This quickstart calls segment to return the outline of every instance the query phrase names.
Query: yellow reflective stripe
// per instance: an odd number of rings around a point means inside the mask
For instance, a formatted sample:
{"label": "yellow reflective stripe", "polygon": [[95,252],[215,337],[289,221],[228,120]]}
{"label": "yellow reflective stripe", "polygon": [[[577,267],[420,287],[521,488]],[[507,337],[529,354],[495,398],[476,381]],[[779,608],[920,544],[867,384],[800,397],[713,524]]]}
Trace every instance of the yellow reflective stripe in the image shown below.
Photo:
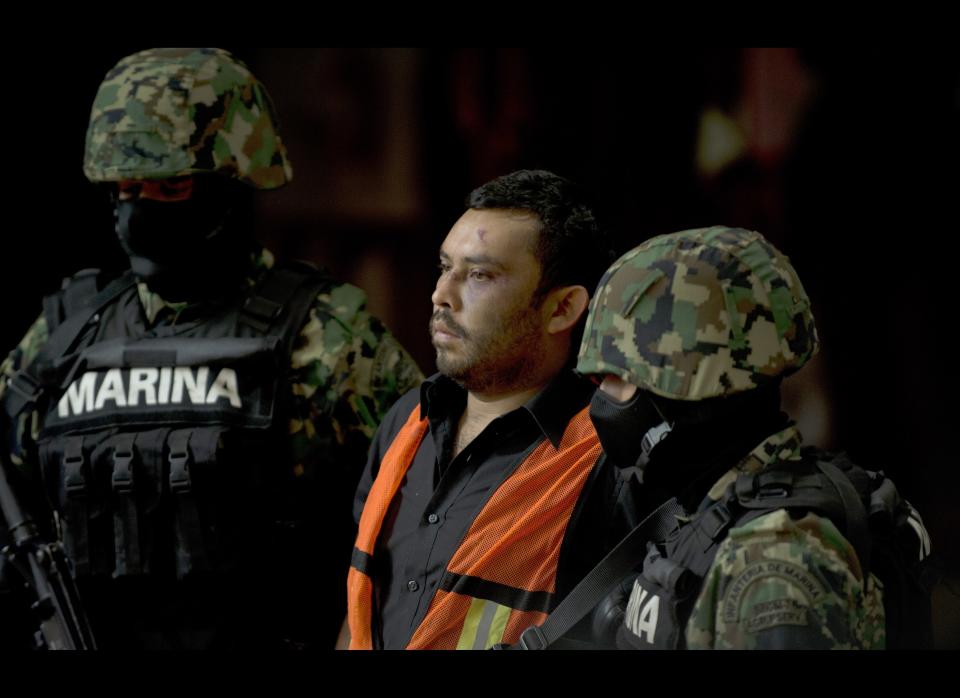
{"label": "yellow reflective stripe", "polygon": [[472,649],[475,641],[478,628],[486,601],[478,598],[474,598],[466,616],[456,649],[461,650]]}
{"label": "yellow reflective stripe", "polygon": [[487,649],[502,641],[508,619],[512,609],[484,599],[474,598],[466,615],[461,633],[456,648],[458,650],[481,649]]}

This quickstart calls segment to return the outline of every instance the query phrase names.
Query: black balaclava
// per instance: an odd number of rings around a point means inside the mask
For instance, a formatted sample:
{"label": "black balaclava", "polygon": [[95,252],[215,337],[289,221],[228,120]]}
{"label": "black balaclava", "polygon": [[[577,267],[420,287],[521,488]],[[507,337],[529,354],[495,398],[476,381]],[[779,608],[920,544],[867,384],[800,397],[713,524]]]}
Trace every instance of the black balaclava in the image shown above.
{"label": "black balaclava", "polygon": [[169,301],[199,301],[220,297],[236,289],[238,283],[249,270],[250,254],[254,247],[252,219],[252,190],[240,183],[214,175],[199,175],[195,178],[193,195],[186,201],[165,202],[146,199],[120,200],[115,197],[115,229],[133,271],[150,289]]}
{"label": "black balaclava", "polygon": [[639,389],[629,401],[620,403],[598,390],[591,403],[590,415],[607,456],[619,468],[636,467],[653,504],[675,495],[687,509],[695,508],[714,481],[743,458],[766,437],[784,428],[790,420],[780,410],[780,382],[776,381],[770,385],[730,396],[698,401],[673,401]]}
{"label": "black balaclava", "polygon": [[650,431],[665,421],[647,392],[639,389],[628,401],[618,401],[598,388],[591,401],[589,414],[593,423],[604,451],[612,462],[621,468],[640,467],[644,465],[643,439]]}

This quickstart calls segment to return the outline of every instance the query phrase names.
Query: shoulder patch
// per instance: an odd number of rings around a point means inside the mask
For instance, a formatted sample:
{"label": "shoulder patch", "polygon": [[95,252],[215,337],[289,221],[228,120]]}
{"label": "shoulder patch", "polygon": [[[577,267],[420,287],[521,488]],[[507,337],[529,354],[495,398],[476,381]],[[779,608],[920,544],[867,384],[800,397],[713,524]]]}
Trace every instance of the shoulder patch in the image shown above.
{"label": "shoulder patch", "polygon": [[825,596],[826,591],[822,583],[809,571],[793,562],[784,560],[766,559],[746,566],[731,582],[725,592],[722,602],[723,621],[732,624],[739,623],[744,630],[751,633],[781,625],[793,625],[806,626],[808,622],[808,610]]}

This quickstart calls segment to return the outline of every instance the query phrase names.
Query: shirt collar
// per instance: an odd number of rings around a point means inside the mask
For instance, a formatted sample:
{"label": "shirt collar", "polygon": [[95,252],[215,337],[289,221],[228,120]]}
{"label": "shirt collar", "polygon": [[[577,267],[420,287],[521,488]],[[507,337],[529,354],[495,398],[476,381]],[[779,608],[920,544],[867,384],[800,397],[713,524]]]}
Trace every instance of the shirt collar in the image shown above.
{"label": "shirt collar", "polygon": [[[592,382],[576,375],[572,370],[565,369],[537,394],[512,413],[528,414],[538,428],[555,448],[559,448],[560,442],[571,418],[588,404],[596,387]],[[450,378],[438,373],[425,380],[420,389],[420,418],[431,417],[445,417],[463,410],[466,400],[467,391]]]}

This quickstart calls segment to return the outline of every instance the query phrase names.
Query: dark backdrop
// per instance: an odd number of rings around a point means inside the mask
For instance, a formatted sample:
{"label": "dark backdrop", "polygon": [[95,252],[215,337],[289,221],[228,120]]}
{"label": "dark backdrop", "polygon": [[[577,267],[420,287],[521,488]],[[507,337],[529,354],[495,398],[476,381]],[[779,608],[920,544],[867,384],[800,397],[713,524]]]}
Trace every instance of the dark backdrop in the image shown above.
{"label": "dark backdrop", "polygon": [[[228,47],[250,64],[274,97],[296,176],[291,187],[261,196],[257,214],[263,241],[282,257],[307,257],[367,290],[372,311],[382,317],[429,374],[434,366],[426,329],[438,247],[472,187],[515,168],[545,167],[577,180],[592,190],[623,251],[655,234],[715,223],[759,229],[792,258],[812,298],[823,345],[822,354],[787,386],[786,402],[812,443],[846,449],[858,463],[887,471],[925,516],[945,576],[934,597],[939,647],[960,647],[960,547],[957,543],[957,456],[951,441],[956,424],[956,211],[960,94],[957,51],[890,48],[748,49],[267,49]],[[90,104],[102,75],[121,57],[140,47],[94,49],[42,64],[26,63],[8,78],[5,220],[2,344],[11,348],[40,311],[40,296],[56,289],[62,277],[82,267],[123,265],[105,196],[82,176],[83,141]]]}

